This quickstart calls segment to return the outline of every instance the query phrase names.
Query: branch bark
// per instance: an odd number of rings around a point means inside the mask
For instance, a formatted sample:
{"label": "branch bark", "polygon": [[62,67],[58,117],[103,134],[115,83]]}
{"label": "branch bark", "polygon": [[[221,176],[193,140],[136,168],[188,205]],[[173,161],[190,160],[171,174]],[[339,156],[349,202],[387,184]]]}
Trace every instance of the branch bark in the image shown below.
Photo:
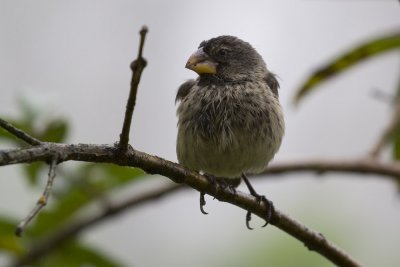
{"label": "branch bark", "polygon": [[33,146],[42,144],[41,143],[41,141],[35,138],[16,128],[6,121],[0,118],[0,127],[4,129],[14,136],[28,144]]}
{"label": "branch bark", "polygon": [[56,156],[51,160],[50,164],[47,182],[46,186],[42,194],[38,200],[35,206],[24,220],[22,220],[16,229],[16,235],[20,237],[21,237],[23,232],[31,220],[38,215],[40,211],[46,206],[52,190],[54,180],[56,175],[55,171],[57,164],[57,158]]}
{"label": "branch bark", "polygon": [[[0,151],[0,166],[5,165],[21,163],[28,163],[36,161],[48,161],[54,154],[58,155],[59,163],[70,160],[103,163],[113,163],[122,166],[138,167],[151,174],[159,174],[167,177],[177,183],[183,183],[195,189],[200,192],[204,192],[216,198],[221,201],[230,203],[265,219],[267,207],[264,202],[260,203],[252,196],[239,191],[235,193],[227,188],[216,187],[211,184],[207,178],[197,173],[186,169],[180,165],[139,151],[129,147],[126,153],[120,153],[119,147],[107,145],[83,144],[72,144],[42,143],[42,145],[29,148]],[[327,240],[320,234],[310,229],[291,218],[276,208],[269,223],[279,228],[304,243],[306,247],[317,252],[334,263],[339,266],[363,266]]]}
{"label": "branch bark", "polygon": [[130,87],[130,91],[126,107],[126,110],[124,118],[123,127],[120,136],[119,148],[124,152],[127,150],[129,141],[129,136],[132,118],[135,105],[138,86],[141,78],[142,73],[147,64],[146,60],[142,57],[144,45],[145,38],[148,31],[147,27],[143,26],[140,32],[141,37],[140,42],[137,59],[131,63],[132,77]]}

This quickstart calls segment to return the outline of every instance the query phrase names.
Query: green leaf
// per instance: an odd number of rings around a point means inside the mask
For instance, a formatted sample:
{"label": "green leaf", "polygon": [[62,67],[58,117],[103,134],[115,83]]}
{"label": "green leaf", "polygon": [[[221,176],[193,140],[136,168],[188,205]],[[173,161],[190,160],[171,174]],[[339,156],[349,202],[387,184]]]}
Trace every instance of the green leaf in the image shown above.
{"label": "green leaf", "polygon": [[98,251],[93,248],[83,245],[77,242],[68,242],[52,253],[41,259],[35,266],[42,267],[81,267],[85,266],[102,267],[120,267],[124,266],[124,265],[109,257],[107,257],[103,251]]}
{"label": "green leaf", "polygon": [[25,251],[24,245],[22,241],[22,239],[18,238],[15,234],[15,230],[16,226],[18,223],[17,221],[6,217],[0,217],[0,252],[5,251],[16,256],[22,255]]}
{"label": "green leaf", "polygon": [[[8,122],[12,124],[15,127],[22,130],[30,135],[35,137],[34,125],[37,120],[39,115],[39,111],[32,106],[27,99],[23,98],[18,98],[18,110],[22,113],[19,119],[13,118],[3,118]],[[15,143],[19,146],[25,145],[25,143],[9,133],[2,129],[0,129],[0,139],[5,139],[11,141]]]}
{"label": "green leaf", "polygon": [[61,119],[53,119],[55,120],[49,122],[46,126],[45,131],[44,129],[43,133],[38,136],[39,139],[48,142],[62,142],[65,140],[68,130],[68,125],[66,121]]}
{"label": "green leaf", "polygon": [[370,58],[392,50],[400,48],[400,32],[396,32],[396,33],[381,37],[362,44],[346,52],[327,64],[319,68],[307,78],[304,84],[300,88],[295,95],[294,102],[297,103],[306,95],[315,90],[316,86],[328,80],[334,76],[341,73],[363,61]]}
{"label": "green leaf", "polygon": [[[393,154],[393,159],[396,160],[400,160],[400,125],[397,125],[396,130],[395,128],[392,134]],[[399,74],[398,80],[396,94],[394,101],[394,103],[395,103],[393,107],[395,110],[394,109],[395,116],[400,116],[400,76]]]}
{"label": "green leaf", "polygon": [[41,172],[44,168],[48,168],[48,165],[42,162],[33,162],[31,163],[23,166],[24,171],[26,175],[27,180],[28,180],[30,185],[37,185],[37,183],[40,177],[38,176],[43,172]]}
{"label": "green leaf", "polygon": [[84,164],[82,167],[70,173],[65,174],[66,177],[58,177],[71,183],[57,193],[57,199],[53,196],[49,199],[50,205],[41,211],[33,225],[29,229],[27,233],[35,237],[54,231],[61,226],[69,221],[79,211],[108,192],[133,181],[143,176],[144,172],[140,169],[123,167],[109,164],[100,165],[96,164]]}
{"label": "green leaf", "polygon": [[[19,108],[22,112],[22,116],[18,119],[9,118],[5,118],[5,120],[12,124],[12,125],[37,138],[40,140],[50,142],[63,142],[67,136],[68,130],[68,124],[66,120],[58,118],[52,118],[45,126],[44,124],[44,129],[38,130],[35,126],[40,118],[41,112],[28,103],[25,99],[19,99]],[[4,130],[0,128],[0,138],[12,141],[18,145],[24,145],[24,142],[18,139]]]}
{"label": "green leaf", "polygon": [[[27,133],[33,136],[34,136],[33,131],[32,121],[25,120],[21,119],[22,120],[17,120],[10,118],[4,118],[4,119],[15,127],[22,130]],[[0,129],[0,139],[2,139],[13,142],[14,143],[18,146],[22,146],[26,143],[17,138],[8,132],[1,128]]]}
{"label": "green leaf", "polygon": [[109,164],[105,164],[101,166],[94,166],[97,170],[99,167],[102,172],[95,176],[97,181],[107,188],[113,189],[133,181],[144,176],[145,172],[138,168],[122,167],[117,165]]}
{"label": "green leaf", "polygon": [[53,202],[51,206],[44,209],[41,212],[37,217],[35,222],[27,229],[27,235],[34,238],[39,237],[47,233],[52,232],[64,224],[75,215],[77,211],[86,206],[86,205],[91,199],[89,195],[84,192],[79,188],[75,188],[68,191],[68,193],[58,200],[52,197],[50,198],[49,202]]}
{"label": "green leaf", "polygon": [[393,140],[393,159],[396,160],[400,160],[400,133],[397,133],[397,134]]}
{"label": "green leaf", "polygon": [[144,177],[145,172],[140,169],[136,168],[124,167],[116,165],[110,164],[102,164],[91,163],[83,165],[75,174],[69,174],[68,176],[73,178],[71,180],[74,184],[74,186],[78,186],[86,191],[86,192],[97,196],[110,191],[126,184],[134,181],[139,178]]}

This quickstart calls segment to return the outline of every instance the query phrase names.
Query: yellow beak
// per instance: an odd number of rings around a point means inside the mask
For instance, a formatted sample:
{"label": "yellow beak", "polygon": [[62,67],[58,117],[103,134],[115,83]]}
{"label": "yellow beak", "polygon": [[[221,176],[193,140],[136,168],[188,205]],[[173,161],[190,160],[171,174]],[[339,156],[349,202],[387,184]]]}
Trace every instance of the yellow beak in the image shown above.
{"label": "yellow beak", "polygon": [[189,69],[194,71],[199,74],[215,74],[216,72],[217,63],[210,58],[203,50],[203,48],[199,48],[196,52],[191,55],[187,62],[185,67]]}

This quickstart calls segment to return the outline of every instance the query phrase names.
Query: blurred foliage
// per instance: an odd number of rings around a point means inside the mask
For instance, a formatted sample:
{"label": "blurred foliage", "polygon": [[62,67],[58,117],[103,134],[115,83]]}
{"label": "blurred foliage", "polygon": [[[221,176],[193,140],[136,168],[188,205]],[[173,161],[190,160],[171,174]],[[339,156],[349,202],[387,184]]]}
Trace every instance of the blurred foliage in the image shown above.
{"label": "blurred foliage", "polygon": [[396,160],[400,160],[400,130],[398,127],[393,135],[392,141],[393,143],[393,158]]}
{"label": "blurred foliage", "polygon": [[46,257],[41,259],[37,262],[35,266],[40,267],[80,267],[87,266],[116,267],[120,267],[124,265],[105,256],[103,252],[94,249],[84,245],[80,242],[69,241],[61,246]]}
{"label": "blurred foliage", "polygon": [[23,243],[21,239],[17,237],[14,233],[15,232],[15,228],[18,222],[12,219],[8,218],[4,216],[0,216],[0,251],[5,251],[15,256],[19,256],[23,254],[26,250]]}
{"label": "blurred foliage", "polygon": [[[333,77],[348,70],[350,68],[365,61],[365,60],[389,51],[400,51],[400,32],[396,32],[382,37],[371,40],[368,42],[361,44],[338,56],[312,73],[300,87],[297,91],[294,97],[294,102],[299,103],[308,94],[320,88],[319,85],[329,80]],[[393,160],[400,160],[400,124],[391,134],[391,138],[389,141],[392,147]],[[393,109],[400,109],[398,106],[400,101],[400,73],[398,85],[393,102]]]}
{"label": "blurred foliage", "polygon": [[[58,165],[56,183],[49,201],[49,205],[43,209],[25,231],[23,238],[18,238],[14,233],[19,221],[4,214],[0,214],[0,253],[8,255],[10,259],[16,259],[23,256],[30,248],[40,243],[40,240],[44,239],[77,219],[93,204],[107,204],[107,197],[113,191],[137,180],[144,176],[144,172],[140,169],[123,167],[107,164],[82,163],[73,165],[76,167]],[[66,266],[70,267],[87,266],[111,267],[124,265],[107,256],[108,255],[82,243],[78,236],[56,248],[49,254],[41,258],[34,266],[42,267],[53,266]],[[10,123],[42,141],[57,142],[65,142],[68,132],[68,124],[64,118],[50,118],[38,128],[38,120],[40,113],[24,104],[20,107],[23,112],[21,118],[4,118]],[[47,178],[48,165],[44,163],[34,163],[27,165],[19,165],[24,169],[28,185],[36,188],[41,191],[44,182]],[[4,130],[0,129],[0,140],[11,142],[17,146],[26,146],[26,144],[17,139]]]}
{"label": "blurred foliage", "polygon": [[[49,142],[61,142],[66,139],[68,132],[68,128],[67,121],[62,118],[48,119],[47,123],[46,123],[40,127],[38,125],[41,113],[24,100],[19,100],[19,107],[22,113],[20,118],[17,119],[4,117],[4,119],[13,125],[38,139]],[[34,163],[22,166],[29,182],[33,185],[37,183],[40,174],[47,168],[45,163],[40,162],[34,162]],[[0,128],[0,140],[8,141],[18,146],[26,146],[24,142]]]}
{"label": "blurred foliage", "polygon": [[389,51],[400,49],[400,32],[397,32],[381,37],[359,45],[340,55],[318,69],[311,74],[297,92],[294,99],[296,104],[308,94],[314,91],[318,88],[317,86],[337,75],[346,71],[350,68],[364,61],[365,60]]}
{"label": "blurred foliage", "polygon": [[[398,160],[400,160],[400,125],[398,125],[396,129],[395,127],[393,134],[392,132],[392,137],[391,141],[393,144],[393,159]],[[400,74],[398,82],[396,95],[394,103],[397,114],[394,114],[400,119]]]}

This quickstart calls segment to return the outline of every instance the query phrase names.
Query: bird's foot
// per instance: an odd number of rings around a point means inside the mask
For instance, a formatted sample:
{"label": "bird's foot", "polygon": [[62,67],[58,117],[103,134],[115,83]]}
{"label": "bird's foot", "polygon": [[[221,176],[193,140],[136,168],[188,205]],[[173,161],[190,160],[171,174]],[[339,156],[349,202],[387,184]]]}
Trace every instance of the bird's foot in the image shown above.
{"label": "bird's foot", "polygon": [[[204,192],[200,192],[200,210],[203,214],[207,215],[208,213],[204,210],[204,206],[206,205],[205,197],[205,193]],[[210,183],[213,188],[216,188],[217,184],[217,181],[215,176],[208,174],[204,174],[204,175]]]}
{"label": "bird's foot", "polygon": [[[264,227],[268,225],[271,220],[272,217],[274,212],[274,206],[272,202],[273,201],[268,200],[264,195],[259,195],[254,189],[245,175],[243,173],[242,177],[244,181],[250,192],[250,194],[256,198],[259,205],[263,202],[265,203],[267,208],[266,212],[265,223],[262,227]],[[253,229],[254,228],[250,227],[251,215],[252,214],[249,210],[246,215],[246,225],[249,230]]]}
{"label": "bird's foot", "polygon": [[[270,222],[274,212],[274,207],[273,202],[269,200],[263,195],[255,195],[251,194],[256,198],[259,205],[263,202],[266,204],[267,208],[266,212],[265,223],[262,227],[266,227]],[[252,229],[254,228],[250,227],[251,215],[252,214],[249,210],[246,215],[246,225],[249,230],[254,230]]]}
{"label": "bird's foot", "polygon": [[[221,178],[217,177],[216,179],[215,177],[216,185],[216,186],[220,186],[222,190],[225,190],[227,188],[234,194],[236,194],[237,181],[230,181],[233,179]],[[240,180],[239,181],[240,183]]]}

